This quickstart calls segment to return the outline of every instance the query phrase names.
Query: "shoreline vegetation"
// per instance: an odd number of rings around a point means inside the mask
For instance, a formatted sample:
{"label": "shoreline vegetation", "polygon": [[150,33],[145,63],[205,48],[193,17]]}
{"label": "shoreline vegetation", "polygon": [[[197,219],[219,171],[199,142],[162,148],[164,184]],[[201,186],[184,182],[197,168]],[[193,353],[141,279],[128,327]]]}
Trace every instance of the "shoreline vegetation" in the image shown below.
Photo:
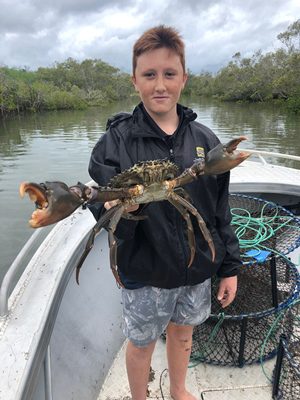
{"label": "shoreline vegetation", "polygon": [[[83,109],[92,106],[101,106],[136,95],[131,82],[130,74],[123,72],[99,59],[87,59],[81,62],[69,58],[61,63],[56,63],[51,67],[41,67],[34,71],[25,69],[0,66],[0,118],[12,114],[30,111],[35,112],[50,110]],[[183,94],[198,97],[204,96],[214,98],[221,101],[246,102],[268,102],[273,101],[293,112],[300,113],[300,18],[277,36],[284,46],[275,51],[264,54],[260,51],[247,58],[242,56],[240,52],[236,53],[228,64],[216,73],[202,72],[198,74],[188,73],[189,78]]]}

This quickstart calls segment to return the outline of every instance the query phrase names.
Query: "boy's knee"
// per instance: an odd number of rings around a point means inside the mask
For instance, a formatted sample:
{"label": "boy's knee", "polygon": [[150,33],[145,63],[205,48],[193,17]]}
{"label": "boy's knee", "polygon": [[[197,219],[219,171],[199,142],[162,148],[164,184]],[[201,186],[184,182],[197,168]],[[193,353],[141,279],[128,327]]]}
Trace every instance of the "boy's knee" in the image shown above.
{"label": "boy's knee", "polygon": [[127,347],[127,352],[133,356],[142,357],[147,357],[150,355],[152,355],[155,345],[156,342],[154,341],[144,346],[138,346],[131,341],[129,339]]}
{"label": "boy's knee", "polygon": [[168,328],[167,329],[167,338],[172,341],[176,341],[184,346],[190,344],[192,341],[193,326],[182,326],[173,324],[169,324]]}

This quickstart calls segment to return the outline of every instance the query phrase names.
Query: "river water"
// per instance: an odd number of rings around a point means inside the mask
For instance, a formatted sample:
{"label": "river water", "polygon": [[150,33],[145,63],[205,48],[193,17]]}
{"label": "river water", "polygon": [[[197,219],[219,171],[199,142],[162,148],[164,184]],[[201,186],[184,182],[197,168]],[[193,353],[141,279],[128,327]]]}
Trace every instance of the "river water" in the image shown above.
{"label": "river water", "polygon": [[[65,182],[69,185],[75,184],[78,180],[84,182],[90,180],[87,169],[90,153],[96,142],[105,129],[106,122],[109,116],[120,111],[131,111],[135,105],[126,102],[103,108],[92,108],[82,111],[63,111],[12,117],[0,121],[0,259],[0,282],[9,266],[25,243],[33,232],[27,222],[33,210],[33,205],[27,197],[22,200],[18,194],[19,184],[23,181],[32,181],[41,182],[47,180],[60,180]],[[198,120],[212,129],[220,138],[224,142],[237,135],[244,135],[248,136],[248,141],[243,143],[243,148],[250,148],[290,154],[295,155],[300,155],[300,115],[293,115],[285,113],[270,105],[254,104],[249,105],[245,104],[220,103],[204,100],[185,99],[184,104],[193,108],[198,116]],[[300,168],[299,163],[286,160],[280,160],[282,165]]]}

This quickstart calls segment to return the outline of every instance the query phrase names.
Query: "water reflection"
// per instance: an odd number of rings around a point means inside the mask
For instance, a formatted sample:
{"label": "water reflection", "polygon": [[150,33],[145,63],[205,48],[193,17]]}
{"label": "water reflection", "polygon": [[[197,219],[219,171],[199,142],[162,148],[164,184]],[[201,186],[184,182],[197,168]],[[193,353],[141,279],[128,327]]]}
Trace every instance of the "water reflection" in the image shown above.
{"label": "water reflection", "polygon": [[[105,129],[107,119],[112,115],[120,111],[131,111],[134,105],[126,102],[103,108],[90,108],[86,110],[54,112],[13,117],[0,121],[0,245],[1,254],[0,280],[19,250],[33,231],[26,225],[32,210],[32,205],[27,199],[21,200],[18,195],[18,185],[25,180],[41,181],[48,180],[61,180],[73,185],[77,180],[86,181],[90,179],[87,170],[90,153],[95,143]],[[300,116],[285,114],[268,105],[253,105],[222,103],[201,100],[201,102],[190,99],[183,99],[182,103],[191,107],[197,112],[199,121],[208,126],[217,133],[224,142],[234,136],[244,134],[250,139],[242,146],[245,147],[299,155],[300,145],[299,137],[300,125]],[[280,163],[289,166],[300,166],[295,162],[284,160]]]}
{"label": "water reflection", "polygon": [[199,115],[199,120],[204,113],[204,122],[223,138],[227,140],[234,135],[238,135],[242,134],[248,136],[248,142],[242,145],[252,148],[296,155],[299,155],[300,146],[299,141],[299,130],[300,116],[283,113],[280,113],[273,105],[249,104],[240,104],[220,103],[211,104],[209,108],[209,115],[208,117],[206,105],[192,103],[191,105]]}

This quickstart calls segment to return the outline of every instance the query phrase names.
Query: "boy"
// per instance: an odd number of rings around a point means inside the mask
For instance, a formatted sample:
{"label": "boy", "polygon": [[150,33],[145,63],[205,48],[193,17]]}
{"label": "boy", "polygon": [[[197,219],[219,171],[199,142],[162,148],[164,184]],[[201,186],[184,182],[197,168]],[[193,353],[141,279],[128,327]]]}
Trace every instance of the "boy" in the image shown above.
{"label": "boy", "polygon": [[[122,292],[124,323],[124,332],[128,340],[126,363],[132,400],[145,400],[151,359],[157,338],[167,329],[167,354],[171,396],[175,400],[193,400],[197,399],[184,387],[192,343],[193,326],[201,323],[210,315],[210,279],[216,272],[221,279],[217,297],[224,308],[234,300],[237,284],[237,275],[240,264],[238,242],[230,226],[230,215],[228,203],[229,172],[218,176],[204,176],[185,187],[193,204],[202,215],[212,235],[216,251],[216,257],[213,263],[209,249],[194,221],[196,244],[196,254],[192,265],[188,268],[189,250],[184,219],[176,209],[166,201],[151,203],[145,207],[133,206],[126,211],[149,216],[143,220],[122,220],[118,225],[116,236],[118,240],[118,272],[123,285]],[[175,29],[163,26],[158,26],[147,31],[138,39],[133,48],[133,83],[142,101],[130,115],[122,113],[111,119],[107,132],[99,141],[92,152],[89,169],[91,177],[100,185],[105,185],[112,176],[140,161],[170,158],[181,170],[192,165],[195,159],[217,145],[219,141],[212,131],[195,121],[196,115],[193,111],[177,103],[187,80],[185,67],[184,44]],[[103,206],[108,210],[116,202],[106,202]]]}

